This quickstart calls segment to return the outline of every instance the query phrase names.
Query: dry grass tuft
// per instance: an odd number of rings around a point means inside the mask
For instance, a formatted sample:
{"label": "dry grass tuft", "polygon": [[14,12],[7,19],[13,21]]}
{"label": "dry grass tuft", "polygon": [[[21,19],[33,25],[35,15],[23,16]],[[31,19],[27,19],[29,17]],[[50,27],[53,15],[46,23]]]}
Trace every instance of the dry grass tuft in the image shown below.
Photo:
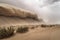
{"label": "dry grass tuft", "polygon": [[14,29],[11,27],[7,27],[9,28],[0,28],[0,39],[11,37],[13,34],[14,36]]}
{"label": "dry grass tuft", "polygon": [[18,27],[17,32],[18,33],[24,33],[28,32],[28,27]]}

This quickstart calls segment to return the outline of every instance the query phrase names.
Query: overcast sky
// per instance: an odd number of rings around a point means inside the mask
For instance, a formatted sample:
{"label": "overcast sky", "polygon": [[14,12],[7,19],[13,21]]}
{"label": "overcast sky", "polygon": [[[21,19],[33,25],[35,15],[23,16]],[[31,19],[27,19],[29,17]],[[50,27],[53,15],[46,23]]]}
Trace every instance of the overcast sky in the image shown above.
{"label": "overcast sky", "polygon": [[0,0],[0,3],[6,3],[17,6],[18,7],[19,7],[30,10],[36,12],[38,16],[43,18],[45,22],[49,23],[47,22],[52,23],[60,23],[60,0]]}

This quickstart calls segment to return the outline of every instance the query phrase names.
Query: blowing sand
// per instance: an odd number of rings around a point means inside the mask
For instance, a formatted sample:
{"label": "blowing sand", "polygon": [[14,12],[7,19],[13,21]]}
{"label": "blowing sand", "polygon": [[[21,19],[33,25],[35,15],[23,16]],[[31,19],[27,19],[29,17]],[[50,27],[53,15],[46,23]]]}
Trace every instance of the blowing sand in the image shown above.
{"label": "blowing sand", "polygon": [[[46,27],[46,28],[45,27],[40,27],[40,26],[38,26],[38,28],[36,27],[35,26],[40,25],[41,23],[44,23],[42,19],[40,19],[40,21],[34,20],[34,19],[38,19],[38,17],[36,15],[31,13],[31,12],[24,11],[22,9],[17,9],[17,8],[8,5],[8,8],[7,5],[4,4],[4,5],[2,5],[0,4],[0,27],[9,27],[9,26],[14,26],[15,28],[17,28],[17,26],[21,26],[22,25],[23,26],[23,25],[28,25],[29,28],[29,31],[27,33],[19,34],[18,33],[15,36],[13,36],[11,38],[3,39],[2,40],[60,40],[60,27],[57,26],[56,27]],[[34,25],[35,28],[34,29],[31,29],[29,25],[32,25],[33,26]],[[17,15],[18,17],[16,17]],[[28,19],[27,17],[29,17]],[[18,10],[20,10],[18,11]],[[30,17],[32,17],[30,18]],[[14,9],[14,10],[13,9]],[[23,17],[23,18],[22,17]],[[32,19],[31,18],[32,18]]]}
{"label": "blowing sand", "polygon": [[[30,24],[34,24],[38,23],[38,24],[44,21],[42,19],[38,19],[38,16],[33,12],[31,12],[27,10],[13,6],[8,4],[0,3],[0,26],[7,26],[5,25],[10,26],[21,25],[19,24],[23,25],[21,24],[25,25],[23,24],[27,25]],[[39,21],[38,22],[38,20],[39,20]]]}

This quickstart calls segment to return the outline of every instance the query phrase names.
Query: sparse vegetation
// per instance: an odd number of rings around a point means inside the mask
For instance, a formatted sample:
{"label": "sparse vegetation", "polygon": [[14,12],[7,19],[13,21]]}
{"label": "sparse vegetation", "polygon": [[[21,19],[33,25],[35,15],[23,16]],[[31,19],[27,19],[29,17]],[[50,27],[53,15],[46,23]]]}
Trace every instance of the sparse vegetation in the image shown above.
{"label": "sparse vegetation", "polygon": [[31,27],[31,29],[34,29],[36,27]]}
{"label": "sparse vegetation", "polygon": [[0,39],[7,38],[13,35],[14,35],[14,29],[11,27],[7,27],[9,28],[0,28]]}
{"label": "sparse vegetation", "polygon": [[46,25],[42,24],[41,23],[41,27],[48,27]]}
{"label": "sparse vegetation", "polygon": [[56,25],[51,25],[41,24],[41,27],[52,27]]}
{"label": "sparse vegetation", "polygon": [[28,27],[18,27],[17,32],[19,33],[23,33],[28,32]]}

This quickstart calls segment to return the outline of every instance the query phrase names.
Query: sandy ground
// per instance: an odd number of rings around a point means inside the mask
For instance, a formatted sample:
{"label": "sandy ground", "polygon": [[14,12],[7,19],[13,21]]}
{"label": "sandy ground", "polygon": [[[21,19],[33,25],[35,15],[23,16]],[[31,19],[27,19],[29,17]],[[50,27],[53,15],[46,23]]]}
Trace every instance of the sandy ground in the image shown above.
{"label": "sandy ground", "polygon": [[4,39],[2,40],[60,40],[60,27],[50,27],[52,28],[49,27],[45,28],[40,27],[33,29],[29,29],[29,32],[22,34],[17,33],[16,35],[10,38]]}

